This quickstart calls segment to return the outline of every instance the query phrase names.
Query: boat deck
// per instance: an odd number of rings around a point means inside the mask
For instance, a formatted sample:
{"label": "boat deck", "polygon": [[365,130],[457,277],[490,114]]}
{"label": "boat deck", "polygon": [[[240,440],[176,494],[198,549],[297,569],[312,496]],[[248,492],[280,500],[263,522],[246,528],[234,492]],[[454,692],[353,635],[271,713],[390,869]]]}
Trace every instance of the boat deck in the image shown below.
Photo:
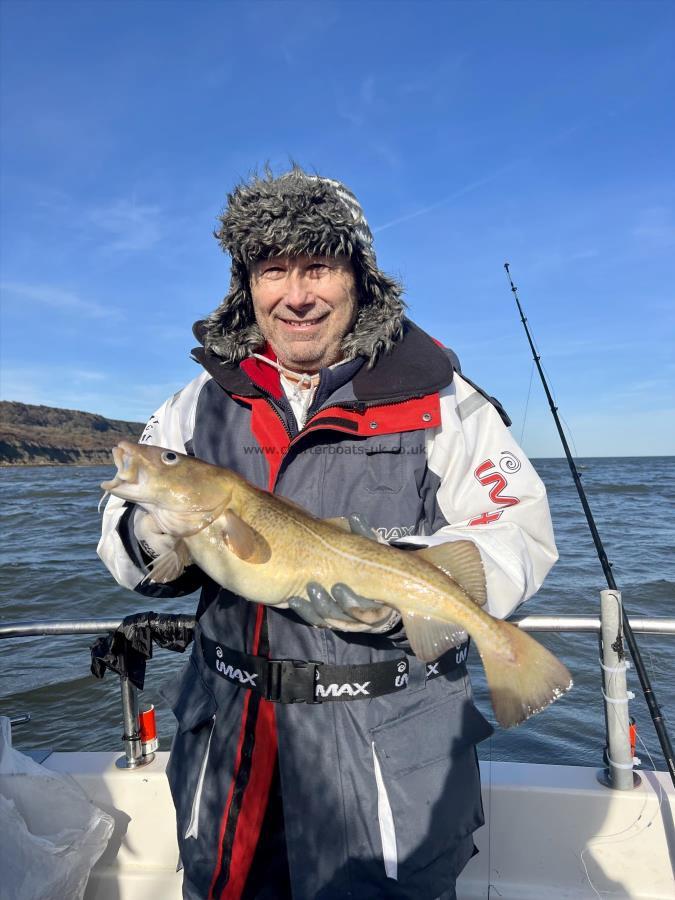
{"label": "boat deck", "polygon": [[[675,900],[675,793],[667,773],[640,772],[641,785],[631,792],[612,791],[598,784],[595,768],[494,762],[481,762],[486,825],[475,834],[479,853],[469,864],[458,881],[458,900],[485,898],[505,900],[580,900],[604,897]],[[52,753],[43,763],[51,769],[73,775],[94,802],[114,816],[116,825],[111,842],[92,873],[84,900],[180,900],[182,875],[176,869],[178,857],[172,804],[165,775],[168,753],[158,753],[153,763],[133,771],[116,768],[117,753]]]}

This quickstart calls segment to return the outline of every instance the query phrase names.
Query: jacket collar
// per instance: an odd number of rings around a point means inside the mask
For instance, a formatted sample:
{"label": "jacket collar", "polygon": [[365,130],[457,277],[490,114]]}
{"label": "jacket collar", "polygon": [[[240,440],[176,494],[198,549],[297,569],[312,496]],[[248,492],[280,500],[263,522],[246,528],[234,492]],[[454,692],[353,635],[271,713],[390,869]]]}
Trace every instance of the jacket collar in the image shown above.
{"label": "jacket collar", "polygon": [[[373,368],[368,368],[362,358],[338,368],[350,373],[356,403],[399,402],[414,396],[423,396],[437,392],[451,383],[453,376],[453,365],[446,351],[426,333],[407,318],[403,326],[403,337],[389,353],[380,357]],[[256,397],[267,394],[277,398],[278,373],[253,358],[246,359],[238,366],[227,365],[211,351],[199,346],[192,351],[192,358],[203,366],[220,386],[229,393],[244,397]],[[204,333],[204,322],[198,322],[192,330],[199,341]],[[271,374],[277,375],[276,379],[271,379]]]}

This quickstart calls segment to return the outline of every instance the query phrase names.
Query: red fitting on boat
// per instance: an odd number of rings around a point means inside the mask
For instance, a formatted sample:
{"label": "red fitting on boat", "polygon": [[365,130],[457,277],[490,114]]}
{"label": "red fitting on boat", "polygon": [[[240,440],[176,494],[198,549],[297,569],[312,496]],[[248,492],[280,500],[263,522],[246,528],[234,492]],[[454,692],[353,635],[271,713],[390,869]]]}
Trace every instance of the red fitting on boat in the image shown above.
{"label": "red fitting on boat", "polygon": [[139,731],[143,756],[149,755],[157,750],[159,745],[156,728],[155,711],[154,705],[151,705],[149,709],[139,712]]}
{"label": "red fitting on boat", "polygon": [[630,740],[631,756],[634,758],[636,754],[637,728],[634,717],[630,717],[629,722],[629,736]]}

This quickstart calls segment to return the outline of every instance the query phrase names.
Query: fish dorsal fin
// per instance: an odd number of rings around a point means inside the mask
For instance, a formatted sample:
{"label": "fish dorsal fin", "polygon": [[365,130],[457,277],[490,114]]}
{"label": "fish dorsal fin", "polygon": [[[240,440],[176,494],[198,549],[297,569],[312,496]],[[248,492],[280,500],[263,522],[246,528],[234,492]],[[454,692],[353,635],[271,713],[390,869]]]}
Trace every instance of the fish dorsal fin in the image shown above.
{"label": "fish dorsal fin", "polygon": [[469,596],[478,605],[483,607],[487,600],[485,576],[482,560],[477,545],[471,541],[459,540],[425,548],[416,552],[453,579]]}
{"label": "fish dorsal fin", "polygon": [[351,533],[351,529],[348,518],[343,516],[338,516],[340,517],[335,517],[324,519],[322,521],[345,532]]}
{"label": "fish dorsal fin", "polygon": [[235,513],[230,509],[226,509],[220,518],[223,528],[223,538],[228,549],[239,558],[249,563],[261,564],[267,562],[271,556],[271,549],[265,538],[246,523]]}
{"label": "fish dorsal fin", "polygon": [[402,615],[407,637],[416,656],[422,661],[433,661],[450,649],[458,646],[467,640],[467,632],[456,622],[442,620],[411,610],[403,610]]}

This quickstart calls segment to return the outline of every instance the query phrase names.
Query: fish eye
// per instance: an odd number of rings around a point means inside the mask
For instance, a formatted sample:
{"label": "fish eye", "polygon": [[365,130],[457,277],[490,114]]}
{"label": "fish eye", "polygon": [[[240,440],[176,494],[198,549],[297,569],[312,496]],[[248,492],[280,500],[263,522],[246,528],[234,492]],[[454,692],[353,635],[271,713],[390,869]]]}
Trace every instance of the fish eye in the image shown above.
{"label": "fish eye", "polygon": [[164,451],[161,455],[161,459],[165,464],[170,465],[176,465],[179,461],[179,455],[172,451]]}

